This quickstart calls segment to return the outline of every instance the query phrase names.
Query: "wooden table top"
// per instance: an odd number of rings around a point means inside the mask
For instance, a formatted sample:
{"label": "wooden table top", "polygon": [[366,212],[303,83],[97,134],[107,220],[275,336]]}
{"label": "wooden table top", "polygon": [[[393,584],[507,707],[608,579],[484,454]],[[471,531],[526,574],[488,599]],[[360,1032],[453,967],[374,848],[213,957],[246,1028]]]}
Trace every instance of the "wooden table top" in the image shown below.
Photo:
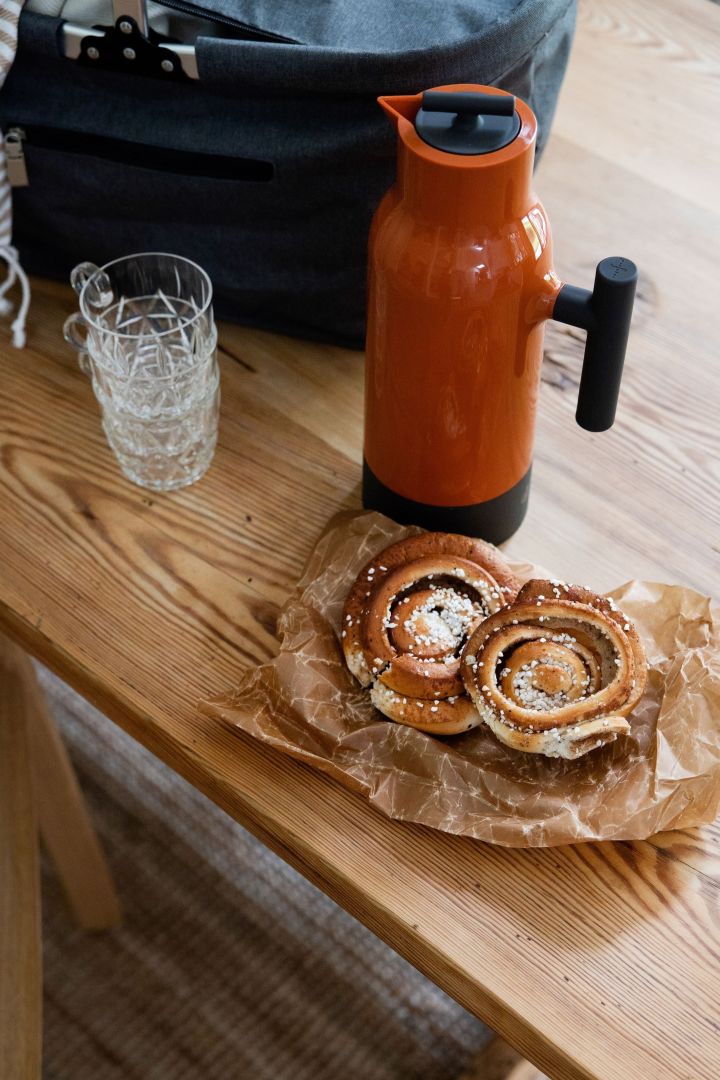
{"label": "wooden table top", "polygon": [[[362,356],[226,325],[221,331],[223,410],[218,454],[208,477],[188,490],[163,497],[142,491],[123,480],[103,439],[90,387],[61,338],[62,320],[76,305],[68,287],[36,281],[27,350],[12,350],[4,326],[0,364],[0,626],[557,1080],[715,1080],[720,1072],[720,827],[663,835],[643,843],[596,844],[549,850],[511,851],[390,821],[329,779],[195,712],[197,699],[232,685],[245,666],[266,660],[275,650],[274,619],[317,535],[334,510],[359,504]],[[582,344],[573,328],[553,326],[547,338],[533,491],[528,519],[507,549],[602,590],[634,576],[674,580],[720,596],[720,473],[718,469],[718,146],[708,127],[720,58],[720,10],[705,0],[584,0],[577,41],[550,146],[536,180],[554,227],[557,271],[566,281],[590,287],[596,261],[607,254],[627,254],[642,268],[639,302],[617,424],[610,433],[592,436],[573,425]]]}

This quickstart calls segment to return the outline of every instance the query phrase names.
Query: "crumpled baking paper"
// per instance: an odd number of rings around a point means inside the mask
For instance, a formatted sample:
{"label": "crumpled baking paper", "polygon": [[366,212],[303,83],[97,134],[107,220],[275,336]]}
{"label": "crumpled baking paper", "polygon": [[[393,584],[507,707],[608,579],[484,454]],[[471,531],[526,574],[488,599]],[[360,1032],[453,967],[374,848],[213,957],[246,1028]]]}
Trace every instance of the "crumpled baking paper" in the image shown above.
{"label": "crumpled baking paper", "polygon": [[[631,718],[632,735],[573,762],[530,755],[502,746],[485,726],[456,737],[441,739],[383,719],[345,667],[339,637],[343,602],[360,568],[390,543],[421,530],[403,527],[377,513],[343,514],[334,518],[313,551],[298,586],[283,609],[278,625],[281,647],[278,657],[246,674],[235,689],[200,704],[200,708],[272,746],[322,770],[364,796],[388,816],[510,847],[552,846],[582,841],[640,839],[662,830],[690,827],[713,820],[720,806],[720,617],[712,614],[709,599],[685,587],[632,580],[609,594],[636,625],[647,650],[649,673],[646,693]],[[511,562],[517,577],[548,576],[545,569]],[[562,577],[562,567],[554,567],[552,575]]]}

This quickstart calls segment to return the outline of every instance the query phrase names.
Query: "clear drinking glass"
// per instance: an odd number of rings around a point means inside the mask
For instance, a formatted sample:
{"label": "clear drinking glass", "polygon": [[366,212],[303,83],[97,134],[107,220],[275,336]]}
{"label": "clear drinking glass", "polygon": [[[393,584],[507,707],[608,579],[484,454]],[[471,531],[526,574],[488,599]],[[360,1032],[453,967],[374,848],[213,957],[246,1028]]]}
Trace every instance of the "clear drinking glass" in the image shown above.
{"label": "clear drinking glass", "polygon": [[89,374],[101,409],[103,429],[125,475],[138,486],[165,492],[189,485],[201,477],[209,467],[216,446],[219,402],[219,373],[216,354],[217,337],[212,310],[212,285],[206,273],[192,261],[171,254],[147,253],[124,257],[99,268],[91,263],[81,263],[71,273],[71,282],[79,296],[80,312],[69,317],[64,326],[65,339],[80,351],[80,367]]}

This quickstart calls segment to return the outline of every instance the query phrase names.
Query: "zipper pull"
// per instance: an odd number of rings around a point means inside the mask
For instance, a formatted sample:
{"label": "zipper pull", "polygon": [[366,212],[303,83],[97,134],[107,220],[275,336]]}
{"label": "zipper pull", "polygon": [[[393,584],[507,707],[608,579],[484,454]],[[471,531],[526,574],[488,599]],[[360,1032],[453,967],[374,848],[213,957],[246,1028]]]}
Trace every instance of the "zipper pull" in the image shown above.
{"label": "zipper pull", "polygon": [[4,140],[5,144],[7,165],[7,176],[11,187],[23,187],[29,185],[23,143],[26,138],[24,130],[18,127],[13,127],[6,132]]}

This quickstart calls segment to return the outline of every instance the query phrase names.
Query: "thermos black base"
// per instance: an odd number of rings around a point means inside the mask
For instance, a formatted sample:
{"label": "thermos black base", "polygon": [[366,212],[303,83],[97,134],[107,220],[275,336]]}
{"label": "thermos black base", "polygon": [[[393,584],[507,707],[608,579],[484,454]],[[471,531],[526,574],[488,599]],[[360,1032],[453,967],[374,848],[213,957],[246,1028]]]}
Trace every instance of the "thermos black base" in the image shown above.
{"label": "thermos black base", "polygon": [[482,538],[496,544],[504,542],[518,529],[526,514],[530,487],[531,469],[510,489],[501,495],[481,503],[462,506],[439,506],[408,499],[394,492],[380,481],[364,460],[362,495],[364,508],[378,511],[403,524],[416,524],[432,531],[453,532]]}

